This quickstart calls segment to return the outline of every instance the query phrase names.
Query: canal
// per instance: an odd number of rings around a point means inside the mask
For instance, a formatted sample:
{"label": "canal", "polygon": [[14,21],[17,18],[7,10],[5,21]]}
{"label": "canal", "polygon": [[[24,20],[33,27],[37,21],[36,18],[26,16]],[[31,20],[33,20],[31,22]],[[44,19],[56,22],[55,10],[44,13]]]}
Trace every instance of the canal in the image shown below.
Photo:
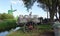
{"label": "canal", "polygon": [[[10,31],[2,31],[4,32],[0,32],[0,36],[7,36],[5,35],[9,34]],[[11,30],[14,31],[14,32],[20,29],[20,27],[17,27],[14,29]]]}

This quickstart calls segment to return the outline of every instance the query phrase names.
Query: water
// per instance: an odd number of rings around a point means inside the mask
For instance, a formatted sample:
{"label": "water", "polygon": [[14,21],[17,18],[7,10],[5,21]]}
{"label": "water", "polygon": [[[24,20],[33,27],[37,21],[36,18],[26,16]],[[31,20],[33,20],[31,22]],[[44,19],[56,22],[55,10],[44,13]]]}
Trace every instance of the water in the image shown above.
{"label": "water", "polygon": [[16,28],[12,30],[15,31],[16,31],[20,29],[20,27],[16,27]]}
{"label": "water", "polygon": [[[5,32],[0,32],[0,36],[5,36],[10,33],[8,32],[10,31],[3,31]],[[20,27],[16,27],[16,28],[11,31],[16,31],[20,29]]]}
{"label": "water", "polygon": [[1,32],[0,35],[1,36],[5,36],[10,32],[6,31],[3,31],[5,32]]}

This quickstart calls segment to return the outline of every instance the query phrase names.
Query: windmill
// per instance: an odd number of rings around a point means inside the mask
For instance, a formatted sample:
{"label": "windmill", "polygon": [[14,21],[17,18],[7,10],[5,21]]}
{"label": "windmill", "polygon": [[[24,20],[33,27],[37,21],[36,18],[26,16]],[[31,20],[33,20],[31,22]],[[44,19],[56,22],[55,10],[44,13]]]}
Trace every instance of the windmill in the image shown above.
{"label": "windmill", "polygon": [[8,14],[14,15],[13,14],[13,12],[17,11],[15,9],[14,11],[11,4],[11,8],[12,9],[8,10]]}

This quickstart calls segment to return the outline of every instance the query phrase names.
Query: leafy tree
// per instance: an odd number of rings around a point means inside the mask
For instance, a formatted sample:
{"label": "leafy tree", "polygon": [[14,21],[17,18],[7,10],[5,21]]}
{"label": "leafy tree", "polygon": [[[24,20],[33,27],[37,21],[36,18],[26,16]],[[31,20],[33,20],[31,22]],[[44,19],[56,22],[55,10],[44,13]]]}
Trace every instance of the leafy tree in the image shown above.
{"label": "leafy tree", "polygon": [[0,14],[0,20],[9,19],[14,19],[14,16],[9,14],[3,13],[4,14]]}
{"label": "leafy tree", "polygon": [[56,18],[57,18],[57,14],[55,13],[57,13],[57,0],[38,0],[38,3],[43,4],[39,6],[43,6],[42,7],[45,11],[49,11],[50,17],[50,21],[53,22],[54,16],[56,14]]}
{"label": "leafy tree", "polygon": [[[57,0],[23,0],[24,1],[24,3],[28,9],[28,6],[30,6],[31,9],[31,6],[30,5],[31,5],[31,3],[32,1],[37,1],[39,3],[39,6],[42,6],[42,7],[44,10],[49,11],[49,14],[50,14],[50,20],[51,20],[51,22],[53,22],[54,16],[56,12],[55,10],[57,10],[56,2]],[[32,4],[34,4],[34,2]],[[28,3],[29,5],[27,5]],[[40,4],[42,4],[40,5]],[[30,4],[29,3],[30,3]]]}
{"label": "leafy tree", "polygon": [[22,0],[24,4],[27,9],[28,12],[30,8],[31,9],[36,0]]}

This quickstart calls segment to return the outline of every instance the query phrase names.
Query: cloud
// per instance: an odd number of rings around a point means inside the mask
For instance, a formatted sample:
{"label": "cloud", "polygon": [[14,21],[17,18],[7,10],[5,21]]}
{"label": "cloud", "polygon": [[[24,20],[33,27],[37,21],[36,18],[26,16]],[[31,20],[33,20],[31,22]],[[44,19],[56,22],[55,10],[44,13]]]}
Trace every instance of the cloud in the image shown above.
{"label": "cloud", "polygon": [[20,3],[23,3],[23,1],[21,0],[17,1]]}
{"label": "cloud", "polygon": [[15,1],[11,0],[12,5],[13,4],[17,4],[17,1]]}
{"label": "cloud", "polygon": [[0,13],[7,13],[7,11],[5,10],[1,10]]}
{"label": "cloud", "polygon": [[18,2],[18,0],[11,0],[12,5],[13,4],[17,4]]}
{"label": "cloud", "polygon": [[22,0],[11,0],[11,3],[14,4],[23,3]]}

